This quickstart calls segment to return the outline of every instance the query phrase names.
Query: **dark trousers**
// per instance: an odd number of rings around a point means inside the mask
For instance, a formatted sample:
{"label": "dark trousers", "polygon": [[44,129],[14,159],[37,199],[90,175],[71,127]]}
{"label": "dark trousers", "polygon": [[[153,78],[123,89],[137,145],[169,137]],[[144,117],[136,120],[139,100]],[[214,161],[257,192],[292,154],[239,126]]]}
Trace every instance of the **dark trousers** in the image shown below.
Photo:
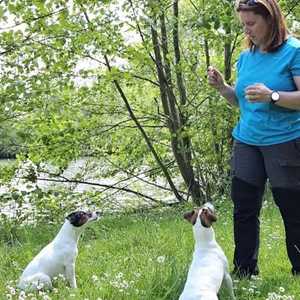
{"label": "dark trousers", "polygon": [[288,256],[292,265],[292,272],[300,275],[300,190],[296,190],[279,188],[273,188],[272,191],[275,202],[279,208],[282,217],[284,222],[286,237],[286,245]]}
{"label": "dark trousers", "polygon": [[276,204],[279,208],[285,227],[287,252],[292,266],[293,273],[300,274],[300,161],[299,138],[297,140],[278,145],[262,147],[251,146],[238,142],[235,146],[233,155],[231,196],[234,204],[234,211],[233,215],[234,223],[234,239],[235,243],[234,260],[234,267],[242,273],[249,275],[253,274],[257,274],[260,223],[259,218],[266,179],[269,178],[272,188],[272,193]]}
{"label": "dark trousers", "polygon": [[259,216],[262,203],[262,199],[264,188],[260,188],[234,177],[232,181],[231,196],[234,203],[234,211],[233,215],[234,227],[234,239],[235,243],[234,260],[234,268],[243,274],[257,274],[257,267],[259,244],[260,223]]}
{"label": "dark trousers", "polygon": [[[232,189],[231,194],[234,205],[234,238],[235,242],[234,261],[234,267],[242,273],[249,274],[256,274],[258,270],[257,264],[258,259],[260,224],[259,217],[264,189],[261,187],[257,187],[244,181],[234,177],[232,181]],[[280,188],[272,188],[273,197],[280,210],[284,223],[286,235],[286,245],[288,256],[292,266],[292,272],[300,274],[300,190],[296,190]]]}

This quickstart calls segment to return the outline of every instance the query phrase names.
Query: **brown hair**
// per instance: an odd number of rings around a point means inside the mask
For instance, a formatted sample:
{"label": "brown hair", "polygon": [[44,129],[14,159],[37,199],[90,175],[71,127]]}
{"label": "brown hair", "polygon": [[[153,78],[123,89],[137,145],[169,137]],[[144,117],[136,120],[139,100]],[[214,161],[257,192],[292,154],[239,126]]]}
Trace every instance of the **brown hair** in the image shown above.
{"label": "brown hair", "polygon": [[[264,18],[269,20],[270,26],[270,33],[264,50],[268,52],[272,52],[277,50],[287,38],[288,32],[285,21],[284,17],[278,4],[276,0],[241,0],[237,1],[236,10],[237,12],[244,11],[251,11],[255,14],[260,15]],[[250,38],[246,37],[246,42],[251,51],[255,50],[256,46],[251,40]]]}

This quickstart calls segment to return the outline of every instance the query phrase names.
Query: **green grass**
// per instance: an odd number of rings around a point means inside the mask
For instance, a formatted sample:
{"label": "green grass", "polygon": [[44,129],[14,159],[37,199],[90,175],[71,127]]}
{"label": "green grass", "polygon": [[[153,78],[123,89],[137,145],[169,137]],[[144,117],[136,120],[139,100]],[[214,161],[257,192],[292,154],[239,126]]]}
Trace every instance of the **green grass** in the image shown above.
{"label": "green grass", "polygon": [[[134,300],[147,299],[151,300],[166,299],[178,299],[184,284],[194,245],[191,226],[182,219],[182,213],[190,208],[184,207],[157,210],[131,215],[124,215],[108,216],[91,225],[80,239],[76,273],[78,289],[74,290],[68,289],[62,279],[55,280],[55,290],[42,294],[27,295],[26,299],[59,299],[119,300],[123,299]],[[238,300],[255,299],[273,300],[278,299],[300,299],[300,279],[295,278],[290,275],[290,267],[286,253],[284,239],[284,232],[278,211],[271,202],[267,202],[262,211],[262,224],[260,256],[260,275],[254,279],[238,281],[234,280],[235,292]],[[16,243],[9,245],[1,241],[0,252],[0,299],[17,299],[20,292],[16,290],[16,295],[8,296],[13,294],[16,282],[23,268],[41,248],[53,238],[60,226],[45,226],[37,228],[20,228],[22,238]],[[232,269],[233,242],[231,212],[232,208],[229,200],[216,205],[219,218],[218,222],[214,225],[217,239],[227,256]],[[227,294],[222,291],[220,299],[227,300]],[[275,293],[272,298],[268,293]]]}
{"label": "green grass", "polygon": [[1,167],[13,164],[15,161],[15,159],[0,159],[0,166],[3,166]]}

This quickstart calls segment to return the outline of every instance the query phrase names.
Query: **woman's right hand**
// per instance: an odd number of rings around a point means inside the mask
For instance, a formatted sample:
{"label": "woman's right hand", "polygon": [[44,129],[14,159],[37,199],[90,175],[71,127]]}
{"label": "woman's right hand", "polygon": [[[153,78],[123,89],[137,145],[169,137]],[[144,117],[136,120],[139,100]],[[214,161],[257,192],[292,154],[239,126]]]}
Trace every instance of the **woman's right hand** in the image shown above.
{"label": "woman's right hand", "polygon": [[210,85],[216,89],[220,92],[221,90],[225,88],[225,85],[223,77],[221,73],[215,68],[211,66],[209,66],[207,70],[208,81],[209,85]]}

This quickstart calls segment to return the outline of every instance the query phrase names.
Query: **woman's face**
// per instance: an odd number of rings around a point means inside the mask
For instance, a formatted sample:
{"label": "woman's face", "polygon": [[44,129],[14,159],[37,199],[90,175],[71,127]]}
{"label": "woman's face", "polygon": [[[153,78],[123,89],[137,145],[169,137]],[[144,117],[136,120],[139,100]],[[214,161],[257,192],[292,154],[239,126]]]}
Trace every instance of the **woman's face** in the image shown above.
{"label": "woman's face", "polygon": [[270,32],[269,33],[269,28],[270,26],[267,20],[262,16],[254,13],[255,12],[249,11],[240,11],[239,13],[239,17],[245,33],[249,38],[256,46],[262,50],[263,50],[267,39]]}

